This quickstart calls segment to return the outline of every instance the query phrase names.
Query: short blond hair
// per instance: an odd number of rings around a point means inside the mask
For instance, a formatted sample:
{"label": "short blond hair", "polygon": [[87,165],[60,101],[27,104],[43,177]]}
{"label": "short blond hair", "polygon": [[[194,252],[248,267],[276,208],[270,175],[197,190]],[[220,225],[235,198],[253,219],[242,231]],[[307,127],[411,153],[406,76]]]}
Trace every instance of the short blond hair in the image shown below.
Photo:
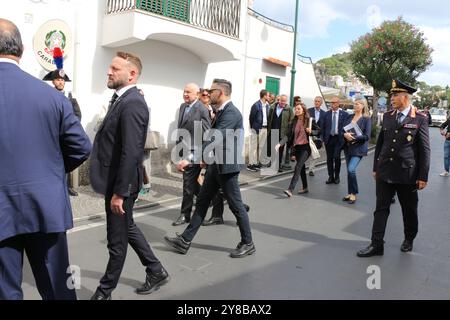
{"label": "short blond hair", "polygon": [[138,69],[138,74],[141,75],[142,71],[143,68],[142,63],[139,57],[133,54],[125,52],[117,52],[116,56],[121,58],[125,60],[134,66]]}

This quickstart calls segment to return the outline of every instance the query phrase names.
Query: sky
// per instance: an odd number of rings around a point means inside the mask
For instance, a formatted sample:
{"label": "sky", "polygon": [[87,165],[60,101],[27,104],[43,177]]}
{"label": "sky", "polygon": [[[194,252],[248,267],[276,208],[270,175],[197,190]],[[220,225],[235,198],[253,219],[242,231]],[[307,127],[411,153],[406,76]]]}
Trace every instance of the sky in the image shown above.
{"label": "sky", "polygon": [[[300,54],[311,57],[314,62],[337,53],[348,52],[352,42],[381,24],[384,20],[394,20],[400,16],[406,21],[416,26],[423,32],[426,43],[434,49],[432,56],[434,64],[418,78],[422,81],[426,81],[430,85],[439,85],[444,87],[450,84],[450,20],[448,16],[450,12],[450,1],[438,0],[338,0],[299,0],[299,29],[298,50]],[[292,25],[295,23],[295,8],[296,0],[254,0],[253,9],[262,14],[277,21]]]}

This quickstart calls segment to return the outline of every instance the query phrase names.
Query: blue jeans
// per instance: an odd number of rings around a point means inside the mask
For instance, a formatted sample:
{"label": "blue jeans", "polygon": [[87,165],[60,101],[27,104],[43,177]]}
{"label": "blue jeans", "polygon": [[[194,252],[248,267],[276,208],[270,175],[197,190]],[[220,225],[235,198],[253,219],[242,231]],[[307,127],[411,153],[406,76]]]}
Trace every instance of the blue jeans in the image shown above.
{"label": "blue jeans", "polygon": [[444,144],[444,163],[445,171],[449,172],[450,166],[450,140],[446,140]]}
{"label": "blue jeans", "polygon": [[353,194],[355,195],[359,193],[358,190],[358,186],[356,174],[356,169],[360,162],[362,158],[363,157],[355,156],[346,156],[347,167],[348,177],[348,192],[349,194]]}

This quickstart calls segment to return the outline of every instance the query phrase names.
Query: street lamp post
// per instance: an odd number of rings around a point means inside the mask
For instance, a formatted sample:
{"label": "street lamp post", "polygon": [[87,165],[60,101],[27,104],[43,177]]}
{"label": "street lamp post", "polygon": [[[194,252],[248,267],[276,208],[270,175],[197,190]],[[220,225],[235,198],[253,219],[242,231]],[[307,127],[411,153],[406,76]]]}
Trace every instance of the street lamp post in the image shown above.
{"label": "street lamp post", "polygon": [[297,70],[296,71],[297,50],[297,42],[298,22],[299,4],[299,0],[296,0],[295,20],[294,33],[294,43],[293,56],[293,60],[291,72],[291,82],[290,99],[290,103],[291,107],[293,106],[293,102],[295,87],[295,78]]}

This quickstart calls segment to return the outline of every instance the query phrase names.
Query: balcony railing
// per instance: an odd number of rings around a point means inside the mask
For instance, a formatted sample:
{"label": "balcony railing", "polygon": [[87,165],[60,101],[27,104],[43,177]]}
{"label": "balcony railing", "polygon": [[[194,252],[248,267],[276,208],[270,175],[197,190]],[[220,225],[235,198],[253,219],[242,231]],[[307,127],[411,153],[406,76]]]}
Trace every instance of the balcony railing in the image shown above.
{"label": "balcony railing", "polygon": [[241,8],[241,4],[242,0],[151,0],[107,0],[107,14],[111,14],[139,10],[163,16],[190,24],[199,27],[239,39]]}

